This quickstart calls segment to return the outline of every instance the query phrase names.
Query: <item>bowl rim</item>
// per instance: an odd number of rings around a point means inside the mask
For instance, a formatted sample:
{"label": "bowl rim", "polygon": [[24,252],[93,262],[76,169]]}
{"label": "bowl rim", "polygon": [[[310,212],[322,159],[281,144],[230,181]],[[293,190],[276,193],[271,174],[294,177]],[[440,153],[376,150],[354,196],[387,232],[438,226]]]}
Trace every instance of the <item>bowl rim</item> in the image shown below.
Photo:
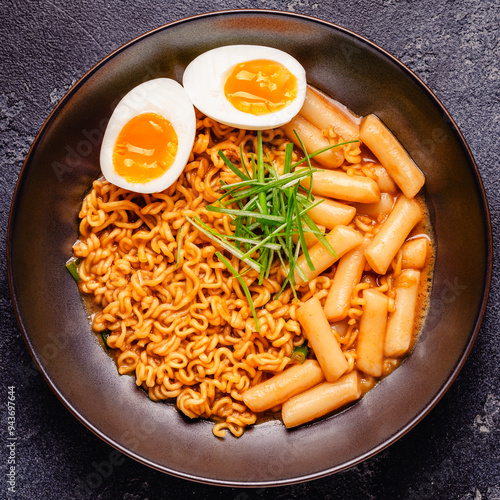
{"label": "bowl rim", "polygon": [[[15,316],[24,341],[37,367],[48,385],[65,407],[87,428],[109,445],[142,464],[164,473],[180,478],[205,484],[228,487],[275,487],[289,485],[321,478],[347,469],[368,459],[391,445],[412,429],[432,410],[454,382],[469,355],[477,337],[487,306],[492,277],[493,259],[493,243],[491,217],[485,190],[478,168],[469,146],[453,118],[439,99],[423,80],[402,62],[381,46],[352,30],[326,20],[305,14],[272,9],[259,9],[253,8],[237,9],[214,10],[181,18],[156,27],[137,36],[119,46],[87,70],[68,90],[51,111],[39,129],[27,153],[18,177],[12,198],[8,221],[6,241],[7,272],[9,289]],[[320,24],[341,32],[359,40],[387,58],[413,80],[440,110],[463,148],[473,172],[481,205],[482,217],[486,227],[486,254],[484,286],[479,310],[471,334],[460,358],[444,384],[426,406],[405,425],[392,434],[387,440],[363,454],[340,465],[294,478],[268,481],[251,481],[223,480],[199,477],[189,473],[181,472],[156,464],[107,436],[83,416],[59,390],[36,352],[28,335],[22,318],[14,281],[11,244],[15,215],[23,185],[28,175],[32,156],[46,130],[75,94],[96,72],[129,47],[154,34],[178,25],[221,15],[268,15],[280,17],[301,19]]]}

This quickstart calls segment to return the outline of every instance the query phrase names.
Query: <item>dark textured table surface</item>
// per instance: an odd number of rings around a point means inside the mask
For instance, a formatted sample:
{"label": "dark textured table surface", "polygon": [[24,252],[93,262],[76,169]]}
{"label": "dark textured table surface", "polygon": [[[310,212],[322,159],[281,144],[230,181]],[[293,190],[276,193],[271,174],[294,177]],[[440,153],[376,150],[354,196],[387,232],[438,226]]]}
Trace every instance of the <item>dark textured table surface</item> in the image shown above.
{"label": "dark textured table surface", "polygon": [[[0,10],[0,244],[4,256],[10,201],[26,154],[40,127],[61,97],[88,70],[111,51],[148,30],[193,14],[231,8],[266,8],[306,14],[339,24],[360,34],[392,53],[423,79],[449,111],[468,142],[477,163],[488,197],[494,234],[494,256],[499,257],[500,191],[500,101],[499,32],[500,18],[498,2],[469,0],[439,2],[435,1],[355,0],[335,3],[310,0],[209,0],[204,3],[169,0],[124,2],[119,0],[41,1],[6,0]],[[23,340],[12,309],[4,257],[0,259],[0,437],[0,495],[7,495],[7,403],[9,386],[16,386],[17,445],[16,450],[16,493],[11,498],[69,499],[83,496],[100,499],[222,498],[243,500],[253,498],[453,499],[500,500],[500,416],[499,263],[495,261],[490,299],[475,346],[454,384],[428,416],[399,441],[370,459],[346,471],[307,483],[271,489],[226,489],[194,483],[166,475],[118,454],[75,419],[56,397],[36,369]]]}

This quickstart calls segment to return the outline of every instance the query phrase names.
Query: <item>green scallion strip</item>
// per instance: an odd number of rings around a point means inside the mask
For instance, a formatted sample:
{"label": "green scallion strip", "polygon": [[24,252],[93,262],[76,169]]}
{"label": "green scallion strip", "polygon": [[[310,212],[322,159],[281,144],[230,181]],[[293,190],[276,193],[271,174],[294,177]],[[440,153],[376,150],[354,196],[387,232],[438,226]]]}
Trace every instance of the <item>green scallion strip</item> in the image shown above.
{"label": "green scallion strip", "polygon": [[244,181],[250,180],[249,176],[246,175],[235,165],[226,157],[222,150],[219,150],[218,153],[221,158],[224,162],[231,170],[234,173]]}
{"label": "green scallion strip", "polygon": [[[265,238],[259,241],[256,245],[252,247],[251,251],[247,251],[242,257],[247,258],[257,250],[263,246],[267,246],[272,248],[269,244],[270,239],[280,236],[284,236],[286,241],[293,243],[291,237],[300,234],[298,229],[294,231],[290,230],[291,224],[292,226],[294,212],[290,210],[287,215],[287,219],[286,223],[279,226],[272,232],[268,234]],[[323,200],[318,200],[317,202],[308,204],[310,205],[299,212],[299,218],[304,218],[306,212],[323,202]],[[308,224],[309,231],[320,237],[324,237],[323,233],[311,219],[311,225],[315,225],[312,229]],[[330,245],[325,238],[326,245],[323,245],[327,247]],[[282,249],[284,245],[277,245]],[[224,236],[227,238],[233,238],[230,236]],[[281,233],[284,229],[286,233]],[[254,230],[256,228],[252,226]]]}
{"label": "green scallion strip", "polygon": [[287,143],[285,147],[284,168],[284,174],[289,174],[291,170],[292,164],[293,144],[294,143]]}
{"label": "green scallion strip", "polygon": [[206,208],[207,210],[215,212],[223,213],[237,217],[247,217],[269,221],[283,223],[285,219],[281,216],[272,215],[267,213],[267,203],[262,206],[259,199],[259,206],[263,212],[255,212],[243,210],[230,209],[209,205]]}
{"label": "green scallion strip", "polygon": [[330,254],[336,258],[337,254],[324,235],[308,214],[304,213],[302,218],[308,227],[309,228],[314,231],[319,241],[326,248]]}
{"label": "green scallion strip", "polygon": [[304,158],[303,158],[297,162],[292,166],[292,169],[294,169],[303,163],[308,161],[318,155],[324,152],[332,149],[337,147],[341,147],[348,144],[355,143],[359,142],[359,140],[349,140],[351,141],[347,141],[340,143],[336,144],[332,144],[330,145],[315,151],[313,153],[307,154],[306,154]]}
{"label": "green scallion strip", "polygon": [[[248,197],[261,191],[267,191],[270,189],[279,187],[283,189],[291,185],[298,183],[301,179],[309,176],[313,173],[322,169],[313,168],[312,171],[302,169],[294,172],[289,172],[280,176],[279,178],[269,181],[269,179],[265,182],[259,182],[258,180],[244,181],[231,184],[224,184],[220,189],[230,189],[239,194],[245,194],[244,198]],[[255,186],[247,190],[241,190],[241,187],[249,186],[247,185]]]}
{"label": "green scallion strip", "polygon": [[[269,215],[266,193],[260,190],[259,195],[259,202],[258,202],[262,217],[263,224],[262,225],[263,232],[266,237],[269,233],[269,228],[268,223],[273,220],[280,222],[284,221],[283,217]],[[265,183],[265,177],[263,153],[262,134],[261,130],[257,130],[257,178],[260,183]],[[260,259],[262,263],[261,271],[259,277],[259,284],[262,284],[267,270],[272,263],[270,259],[270,255],[267,249],[263,248],[260,254]],[[279,220],[272,217],[279,217]],[[253,216],[258,220],[259,217]]]}
{"label": "green scallion strip", "polygon": [[78,269],[79,261],[77,260],[69,260],[65,265],[66,268],[73,278],[77,284],[80,280],[80,278],[78,273]]}
{"label": "green scallion strip", "polygon": [[280,245],[273,243],[269,242],[270,238],[266,241],[263,240],[256,245],[255,244],[255,239],[242,237],[237,236],[233,235],[227,235],[224,237],[228,240],[232,240],[247,244],[254,245],[251,250],[246,252],[243,256],[244,258],[248,257],[252,254],[258,249],[262,247],[267,248],[271,250],[279,251],[281,249]]}
{"label": "green scallion strip", "polygon": [[239,150],[240,152],[240,156],[243,168],[244,168],[246,176],[249,178],[251,178],[250,174],[248,171],[245,161],[243,151],[243,143],[241,143],[240,146]]}
{"label": "green scallion strip", "polygon": [[[300,278],[305,282],[309,281],[301,267],[296,265],[300,253],[301,245],[299,240],[299,244],[296,245],[295,251],[294,258],[292,262],[294,271],[296,268]],[[292,274],[290,278],[292,282],[293,287],[295,284],[294,274]]]}
{"label": "green scallion strip", "polygon": [[306,149],[300,137],[296,131],[295,129],[294,132],[294,133],[297,138],[301,148],[305,154],[305,157],[307,161],[309,169],[311,170],[312,168],[311,161],[310,163],[311,156],[307,154]]}
{"label": "green scallion strip", "polygon": [[[307,159],[308,167],[310,172],[312,169],[312,167],[309,154],[307,155],[305,147],[300,137],[294,129],[294,132],[304,153],[306,153],[305,156]],[[312,199],[312,182],[309,182],[309,186],[307,192],[307,199]]]}
{"label": "green scallion strip", "polygon": [[260,328],[256,312],[250,292],[247,286],[243,280],[241,276],[232,265],[220,252],[216,252],[215,254],[219,259],[228,269],[233,275],[235,277],[242,288],[245,295],[249,303],[254,319],[256,327],[257,332],[259,332]]}
{"label": "green scallion strip", "polygon": [[[296,227],[298,227],[299,237],[303,252],[305,258],[309,268],[313,272],[315,269],[314,265],[310,257],[307,246],[305,240],[303,227],[301,223]],[[300,211],[298,202],[296,197],[294,197],[294,203],[295,213],[298,220],[300,220]]]}

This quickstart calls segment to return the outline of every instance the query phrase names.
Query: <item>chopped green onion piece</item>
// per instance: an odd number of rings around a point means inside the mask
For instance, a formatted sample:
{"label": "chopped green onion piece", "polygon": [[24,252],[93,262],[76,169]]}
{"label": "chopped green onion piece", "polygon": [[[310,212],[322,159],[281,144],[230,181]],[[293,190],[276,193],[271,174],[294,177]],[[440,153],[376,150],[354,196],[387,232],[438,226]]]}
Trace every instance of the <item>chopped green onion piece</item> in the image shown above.
{"label": "chopped green onion piece", "polygon": [[111,333],[109,330],[105,330],[101,332],[101,337],[103,341],[104,345],[107,349],[111,349],[108,344],[107,341]]}
{"label": "chopped green onion piece", "polygon": [[256,327],[257,332],[261,331],[260,330],[259,324],[256,312],[250,292],[247,286],[243,280],[241,276],[232,265],[220,252],[216,252],[215,254],[219,259],[229,270],[237,280],[242,288],[245,295],[249,303],[254,319]]}
{"label": "chopped green onion piece", "polygon": [[303,364],[307,357],[309,353],[309,349],[306,340],[302,345],[294,347],[290,358],[292,362],[293,361],[300,362],[298,363]]}
{"label": "chopped green onion piece", "polygon": [[79,261],[71,260],[64,265],[73,278],[77,284],[80,280],[80,278],[78,273],[78,269]]}

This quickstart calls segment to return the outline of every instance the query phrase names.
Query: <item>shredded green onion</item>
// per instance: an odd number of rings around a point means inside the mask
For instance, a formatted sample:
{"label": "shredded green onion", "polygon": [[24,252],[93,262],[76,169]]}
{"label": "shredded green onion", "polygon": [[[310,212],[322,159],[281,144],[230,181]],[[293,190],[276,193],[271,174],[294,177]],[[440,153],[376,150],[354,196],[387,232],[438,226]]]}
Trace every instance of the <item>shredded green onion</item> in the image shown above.
{"label": "shredded green onion", "polygon": [[[274,263],[279,261],[288,274],[283,286],[275,298],[278,298],[286,286],[290,285],[296,298],[294,271],[307,281],[302,269],[295,264],[302,251],[309,268],[315,270],[305,243],[305,233],[312,232],[331,254],[336,255],[334,250],[307,212],[319,204],[323,200],[315,201],[311,189],[299,191],[300,183],[303,179],[309,178],[311,187],[313,173],[319,170],[311,165],[310,159],[324,151],[357,141],[350,141],[328,146],[308,155],[299,137],[298,139],[306,157],[294,163],[292,159],[293,144],[288,142],[285,148],[283,174],[279,173],[273,163],[265,158],[261,131],[257,131],[257,151],[250,158],[251,175],[246,165],[242,146],[240,146],[240,167],[228,159],[221,149],[219,155],[225,164],[240,180],[232,184],[221,183],[221,189],[225,193],[214,203],[205,208],[210,211],[230,215],[235,233],[231,235],[222,234],[207,225],[198,217],[186,219],[202,233],[237,258],[259,273],[259,283],[268,276]],[[308,167],[296,170],[303,162],[307,162]],[[294,241],[296,234],[299,238]]]}
{"label": "shredded green onion", "polygon": [[205,224],[197,217],[194,219],[192,219],[186,215],[186,219],[201,232],[210,239],[216,242],[230,253],[246,263],[255,270],[260,273],[261,267],[256,261],[250,258],[243,258],[243,254],[236,246],[232,244],[227,241],[227,236],[219,233]]}

